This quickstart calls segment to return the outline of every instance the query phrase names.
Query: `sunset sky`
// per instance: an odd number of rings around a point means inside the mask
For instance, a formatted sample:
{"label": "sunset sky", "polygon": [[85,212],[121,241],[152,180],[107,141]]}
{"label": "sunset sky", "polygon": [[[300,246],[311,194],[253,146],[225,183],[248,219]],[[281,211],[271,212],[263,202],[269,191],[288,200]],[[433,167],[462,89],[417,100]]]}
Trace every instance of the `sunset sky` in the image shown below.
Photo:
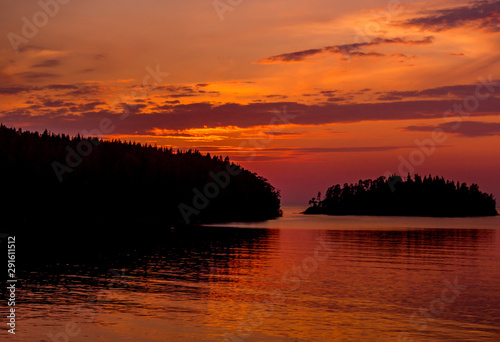
{"label": "sunset sky", "polygon": [[0,122],[9,127],[69,134],[98,134],[103,118],[111,119],[112,129],[101,134],[103,138],[129,140],[183,149],[193,149],[225,156],[266,178],[281,191],[283,203],[305,203],[318,192],[332,185],[396,172],[441,175],[449,179],[478,183],[481,190],[500,196],[500,1],[398,1],[358,0],[354,1],[298,0],[142,0],[58,0],[3,0],[0,19]]}

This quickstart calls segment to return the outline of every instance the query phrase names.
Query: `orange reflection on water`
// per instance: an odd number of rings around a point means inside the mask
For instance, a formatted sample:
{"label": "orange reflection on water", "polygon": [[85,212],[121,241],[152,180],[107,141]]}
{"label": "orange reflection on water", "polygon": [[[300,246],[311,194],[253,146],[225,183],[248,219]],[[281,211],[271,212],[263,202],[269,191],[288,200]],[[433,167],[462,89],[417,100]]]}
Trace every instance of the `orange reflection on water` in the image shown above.
{"label": "orange reflection on water", "polygon": [[[41,286],[24,289],[29,295],[23,305],[28,310],[20,329],[19,340],[47,340],[47,333],[59,334],[69,320],[78,323],[82,332],[71,341],[257,341],[399,341],[455,341],[459,340],[494,341],[500,334],[499,324],[500,294],[495,290],[500,282],[499,257],[499,232],[492,229],[454,229],[446,228],[379,230],[248,229],[201,227],[189,232],[172,233],[167,246],[162,245],[138,251],[130,257],[126,275],[113,283],[113,277],[77,273],[53,276],[48,283],[59,281],[67,289],[56,292],[38,279],[30,282]],[[444,290],[452,294],[449,283],[466,287],[440,310],[436,310]],[[76,309],[85,304],[94,311],[92,315],[78,315]],[[94,303],[88,300],[93,294],[98,296]]]}

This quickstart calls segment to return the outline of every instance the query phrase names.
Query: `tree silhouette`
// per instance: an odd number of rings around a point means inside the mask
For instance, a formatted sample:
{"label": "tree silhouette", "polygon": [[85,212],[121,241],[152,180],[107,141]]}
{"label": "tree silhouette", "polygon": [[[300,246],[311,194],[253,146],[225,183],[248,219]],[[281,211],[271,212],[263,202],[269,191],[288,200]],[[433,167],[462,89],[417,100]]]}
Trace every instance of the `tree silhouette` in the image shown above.
{"label": "tree silhouette", "polygon": [[[197,210],[190,218],[192,223],[273,219],[280,215],[280,194],[267,180],[231,162],[228,157],[204,155],[192,149],[186,152],[132,142],[123,142],[118,140],[106,141],[90,137],[72,137],[62,134],[52,134],[45,130],[43,134],[25,132],[0,125],[0,188],[7,202],[0,210],[3,220],[18,221],[23,217],[35,223],[43,219],[62,225],[85,221],[93,224],[100,221],[119,222],[162,222],[170,225],[185,224],[178,207],[182,202]],[[227,186],[219,186],[217,195],[207,199],[208,204],[202,207],[194,208],[195,190],[204,193],[207,184],[216,184],[213,177],[229,168],[237,170],[237,175],[230,176]]]}
{"label": "tree silhouette", "polygon": [[474,216],[488,216],[497,215],[496,202],[493,195],[481,192],[477,184],[473,184],[469,187],[466,183],[448,181],[441,177],[428,175],[423,178],[417,174],[412,178],[409,174],[404,182],[398,175],[393,175],[387,179],[383,176],[376,179],[361,180],[354,184],[345,183],[342,187],[338,184],[327,189],[325,199],[315,202],[304,212],[308,214],[351,215],[390,215],[413,216],[436,216],[451,217]]}

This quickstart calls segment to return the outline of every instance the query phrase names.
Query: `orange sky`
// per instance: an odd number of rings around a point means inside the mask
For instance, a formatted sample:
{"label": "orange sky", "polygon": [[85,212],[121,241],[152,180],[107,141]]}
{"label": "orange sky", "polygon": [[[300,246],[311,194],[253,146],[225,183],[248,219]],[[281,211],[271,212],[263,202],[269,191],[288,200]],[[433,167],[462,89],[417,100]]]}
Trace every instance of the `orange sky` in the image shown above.
{"label": "orange sky", "polygon": [[331,185],[400,171],[439,174],[451,179],[478,183],[483,191],[500,195],[499,169],[500,121],[498,117],[500,105],[499,34],[500,1],[353,1],[349,2],[280,0],[228,1],[89,0],[84,2],[62,0],[22,1],[4,0],[0,14],[0,29],[4,36],[0,43],[0,121],[6,125],[25,129],[70,134],[98,134],[101,120],[110,119],[113,128],[102,136],[225,155],[267,178],[282,192],[284,202],[306,203],[309,198]]}

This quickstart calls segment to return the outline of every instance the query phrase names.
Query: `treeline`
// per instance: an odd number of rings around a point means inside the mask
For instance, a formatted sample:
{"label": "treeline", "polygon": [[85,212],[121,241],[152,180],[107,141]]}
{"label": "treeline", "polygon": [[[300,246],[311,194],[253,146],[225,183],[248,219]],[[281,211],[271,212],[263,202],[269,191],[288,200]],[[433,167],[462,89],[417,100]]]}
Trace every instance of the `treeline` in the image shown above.
{"label": "treeline", "polygon": [[410,216],[456,217],[473,216],[488,216],[497,215],[496,208],[496,203],[493,195],[481,192],[477,184],[468,185],[463,183],[446,180],[442,177],[423,176],[415,174],[413,178],[409,175],[406,180],[394,175],[388,178],[383,176],[376,179],[361,180],[357,183],[351,184],[346,183],[342,186],[338,184],[328,188],[323,200],[320,194],[309,202],[310,206],[304,213],[309,214],[350,215]]}
{"label": "treeline", "polygon": [[72,137],[62,134],[39,133],[12,129],[0,125],[0,187],[4,204],[0,209],[3,222],[39,222],[48,220],[55,225],[68,225],[83,222],[96,224],[107,223],[157,222],[172,225],[212,222],[259,220],[274,218],[280,215],[280,193],[265,179],[231,162],[228,157],[206,155],[190,150],[185,152],[131,142],[109,141],[78,136]]}

